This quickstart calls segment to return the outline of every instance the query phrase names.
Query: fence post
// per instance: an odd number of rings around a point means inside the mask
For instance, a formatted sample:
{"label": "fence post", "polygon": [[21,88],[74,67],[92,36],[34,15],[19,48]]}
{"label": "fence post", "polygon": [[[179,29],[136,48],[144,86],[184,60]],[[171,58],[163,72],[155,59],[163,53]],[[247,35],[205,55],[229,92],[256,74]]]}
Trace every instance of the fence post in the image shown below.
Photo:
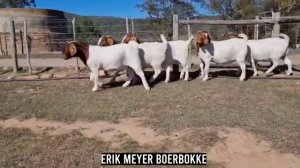
{"label": "fence post", "polygon": [[300,24],[299,22],[296,27],[295,40],[295,44],[297,48],[299,34]]}
{"label": "fence post", "polygon": [[16,50],[16,46],[15,31],[15,27],[14,22],[11,18],[9,21],[10,36],[11,52],[13,64],[13,72],[16,74],[18,70],[18,63]]}
{"label": "fence post", "polygon": [[[254,29],[254,38],[256,41],[259,37],[259,24],[255,24]],[[255,20],[259,20],[259,16],[255,16]]]}
{"label": "fence post", "polygon": [[1,55],[3,56],[4,55],[3,51],[2,42],[2,37],[0,35],[0,45]]}
{"label": "fence post", "polygon": [[32,74],[32,69],[30,59],[30,55],[28,41],[27,36],[28,38],[27,33],[28,33],[27,26],[27,21],[28,20],[24,19],[24,34],[23,32],[24,37],[23,37],[25,45],[26,55],[26,59],[28,67],[29,74]]}
{"label": "fence post", "polygon": [[126,17],[126,33],[129,34],[129,28],[128,17]]}
{"label": "fence post", "polygon": [[178,40],[178,15],[173,15],[173,40]]}
{"label": "fence post", "polygon": [[280,27],[279,23],[280,19],[280,12],[275,12],[277,13],[272,13],[272,18],[275,22],[273,26],[272,37],[278,37],[280,33]]}
{"label": "fence post", "polygon": [[7,37],[5,34],[4,38],[5,42],[5,55],[8,55],[8,43],[7,40],[8,42]]}
{"label": "fence post", "polygon": [[[73,34],[73,38],[74,42],[76,40],[76,36],[75,21],[76,21],[75,18],[75,16],[72,20]],[[77,78],[79,75],[79,66],[78,57],[76,57],[76,68]]]}
{"label": "fence post", "polygon": [[24,41],[23,37],[25,36],[23,36],[24,32],[23,33],[21,29],[19,30],[20,38],[20,43],[21,47],[20,45],[21,49],[21,53],[24,54],[24,45],[22,44],[24,44],[23,40]]}
{"label": "fence post", "polygon": [[[190,38],[192,33],[191,34],[191,29],[190,24],[187,24],[188,38]],[[188,54],[190,57],[191,53],[191,45],[189,45],[188,50]],[[189,21],[189,18],[187,18],[187,21]]]}
{"label": "fence post", "polygon": [[135,33],[134,26],[134,22],[132,18],[131,21],[132,31],[133,35]]}

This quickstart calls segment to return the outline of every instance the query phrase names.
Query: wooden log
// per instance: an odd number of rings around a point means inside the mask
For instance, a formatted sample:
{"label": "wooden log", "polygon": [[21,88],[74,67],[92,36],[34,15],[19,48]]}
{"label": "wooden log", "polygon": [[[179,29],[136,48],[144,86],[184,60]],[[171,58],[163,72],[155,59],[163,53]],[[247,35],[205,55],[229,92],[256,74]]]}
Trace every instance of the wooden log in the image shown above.
{"label": "wooden log", "polygon": [[179,25],[178,15],[173,15],[173,40],[178,40],[178,23]]}
{"label": "wooden log", "polygon": [[[75,20],[76,22],[75,18],[75,16],[72,20],[73,34],[73,39],[75,42],[76,38],[76,33]],[[75,69],[76,67],[77,78],[79,75],[79,66],[78,57],[76,57],[76,62],[75,60],[76,64],[75,67],[76,65]]]}
{"label": "wooden log", "polygon": [[10,36],[10,40],[11,52],[13,64],[13,72],[16,74],[18,70],[18,63],[16,50],[16,46],[15,31],[15,27],[14,22],[13,20],[9,20],[9,24]]}
{"label": "wooden log", "polygon": [[194,20],[179,20],[179,24],[200,24],[217,25],[239,25],[262,24],[273,24],[274,22],[275,21],[271,19],[259,20],[206,20],[196,19]]}
{"label": "wooden log", "polygon": [[29,46],[28,41],[28,34],[27,25],[27,21],[25,18],[24,23],[24,34],[23,32],[24,36],[23,39],[24,39],[26,54],[26,58],[28,69],[29,74],[32,74],[32,70],[30,58]]}

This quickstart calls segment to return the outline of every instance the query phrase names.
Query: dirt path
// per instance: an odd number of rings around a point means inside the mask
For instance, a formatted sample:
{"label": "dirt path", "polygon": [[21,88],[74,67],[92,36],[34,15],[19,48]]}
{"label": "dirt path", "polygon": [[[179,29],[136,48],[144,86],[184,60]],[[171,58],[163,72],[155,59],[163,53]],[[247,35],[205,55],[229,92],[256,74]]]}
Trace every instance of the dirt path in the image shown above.
{"label": "dirt path", "polygon": [[[43,133],[47,133],[51,135],[57,135],[66,134],[76,130],[80,131],[85,137],[95,137],[111,143],[113,147],[117,147],[121,145],[124,140],[131,139],[137,142],[140,146],[147,145],[153,146],[153,147],[162,145],[167,140],[171,141],[168,147],[170,147],[170,151],[176,151],[179,149],[184,149],[183,143],[187,143],[181,141],[182,137],[186,135],[190,130],[186,130],[169,135],[162,135],[150,128],[143,126],[144,118],[131,118],[123,119],[118,123],[112,123],[104,121],[89,122],[85,121],[78,121],[68,124],[61,122],[38,120],[35,118],[24,120],[19,120],[15,118],[10,119],[0,121],[0,127],[5,128],[27,128],[38,134]],[[208,153],[209,160],[225,163],[226,167],[231,168],[250,168],[254,167],[265,168],[281,168],[285,167],[290,168],[296,168],[300,167],[300,157],[292,154],[283,154],[274,149],[272,149],[270,144],[265,141],[259,141],[255,135],[238,128],[227,128],[219,130],[219,136],[224,138],[225,140],[217,143],[214,147],[212,147]],[[195,146],[194,151],[188,151],[191,152],[198,152],[199,147]]]}
{"label": "dirt path", "polygon": [[[75,67],[76,65],[76,59],[72,58],[74,59],[65,60],[61,58],[32,58],[31,61],[32,67]],[[289,55],[289,57],[294,65],[300,66],[300,54],[294,54],[296,53]],[[11,59],[0,59],[0,67],[8,67],[13,66],[13,63]],[[26,59],[22,58],[19,58],[18,61],[19,66],[22,67],[27,67],[27,64]],[[196,56],[192,56],[194,57],[190,57],[190,62],[195,64],[199,64],[199,58]],[[80,67],[84,67],[84,65],[80,59],[79,61],[78,60],[79,64]]]}

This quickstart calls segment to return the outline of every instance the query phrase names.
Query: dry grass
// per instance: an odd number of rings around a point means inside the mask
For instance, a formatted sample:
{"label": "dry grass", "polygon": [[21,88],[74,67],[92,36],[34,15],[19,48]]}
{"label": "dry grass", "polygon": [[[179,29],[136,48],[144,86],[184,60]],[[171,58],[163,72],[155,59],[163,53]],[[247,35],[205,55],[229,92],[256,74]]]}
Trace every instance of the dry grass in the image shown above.
{"label": "dry grass", "polygon": [[[209,148],[219,140],[214,128],[227,127],[239,127],[254,133],[261,138],[272,142],[273,147],[285,152],[300,154],[300,146],[299,142],[300,136],[300,87],[296,80],[249,80],[245,82],[241,82],[236,79],[214,79],[205,83],[197,79],[190,82],[179,81],[168,84],[161,83],[156,85],[149,93],[141,86],[135,86],[127,88],[113,87],[95,93],[91,93],[92,83],[87,80],[71,80],[61,81],[0,83],[1,94],[0,99],[0,118],[5,119],[13,117],[26,118],[34,117],[69,122],[80,119],[93,120],[104,120],[116,122],[121,118],[130,117],[143,117],[147,118],[145,125],[149,126],[163,134],[168,134],[188,128],[195,130],[195,134],[185,139],[189,144],[200,143]],[[52,140],[45,135],[34,135],[27,132],[15,132],[1,130],[2,137],[0,154],[11,152],[13,154],[1,158],[4,165],[3,159],[13,161],[14,156],[23,158],[27,155],[15,153],[13,149],[8,150],[8,148],[19,148],[14,146],[18,146],[22,149],[29,147],[19,141],[20,137],[29,137],[34,145],[38,140],[41,144],[38,148],[28,149],[28,155],[33,154],[38,150],[38,159],[43,159],[48,157],[41,157],[48,147],[52,149]],[[60,142],[68,147],[63,152],[78,151],[92,153],[83,165],[98,153],[109,146],[96,140],[84,138],[76,134],[66,135],[65,139],[70,139],[70,146],[64,142]],[[140,151],[146,148],[133,141],[129,140],[120,151]],[[59,142],[53,144],[55,147],[60,146],[59,141],[61,137],[55,137]],[[72,155],[72,159],[78,161],[77,154]],[[92,144],[93,148],[85,147],[85,143]],[[7,145],[11,141],[18,144]],[[213,165],[211,167],[219,167],[223,165]],[[45,159],[42,163],[49,163]],[[29,162],[23,161],[26,166]],[[76,146],[74,150],[72,145]],[[205,128],[213,128],[208,130]]]}

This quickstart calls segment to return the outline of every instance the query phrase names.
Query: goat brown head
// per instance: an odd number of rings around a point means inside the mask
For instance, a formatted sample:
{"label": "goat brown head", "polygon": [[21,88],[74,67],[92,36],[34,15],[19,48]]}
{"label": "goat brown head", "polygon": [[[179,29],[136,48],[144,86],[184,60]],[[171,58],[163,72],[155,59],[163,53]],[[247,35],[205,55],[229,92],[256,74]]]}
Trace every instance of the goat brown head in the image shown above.
{"label": "goat brown head", "polygon": [[66,55],[65,56],[65,60],[69,59],[73,57],[79,57],[86,65],[86,62],[88,58],[89,49],[89,45],[88,44],[72,41],[67,43],[66,43],[64,47],[63,46],[62,54]]}
{"label": "goat brown head", "polygon": [[198,31],[196,37],[196,44],[197,50],[198,52],[199,48],[211,42],[210,36],[209,35],[207,31]]}
{"label": "goat brown head", "polygon": [[128,41],[134,41],[138,43],[140,43],[140,41],[137,35],[135,34],[127,34],[123,41],[123,43],[127,43],[126,44],[130,42]]}
{"label": "goat brown head", "polygon": [[222,36],[223,41],[224,40],[228,39],[237,38],[238,36],[238,34],[233,32],[228,32],[226,33]]}

